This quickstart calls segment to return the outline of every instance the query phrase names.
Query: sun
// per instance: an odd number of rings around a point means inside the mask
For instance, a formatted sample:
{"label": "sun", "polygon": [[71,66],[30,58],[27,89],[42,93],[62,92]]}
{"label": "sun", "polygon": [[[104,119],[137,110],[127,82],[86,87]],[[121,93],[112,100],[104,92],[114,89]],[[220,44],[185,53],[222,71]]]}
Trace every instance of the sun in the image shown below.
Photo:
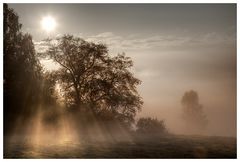
{"label": "sun", "polygon": [[50,16],[45,16],[47,17],[43,17],[41,21],[41,25],[44,30],[48,32],[49,32],[53,31],[56,27],[56,22],[54,18]]}

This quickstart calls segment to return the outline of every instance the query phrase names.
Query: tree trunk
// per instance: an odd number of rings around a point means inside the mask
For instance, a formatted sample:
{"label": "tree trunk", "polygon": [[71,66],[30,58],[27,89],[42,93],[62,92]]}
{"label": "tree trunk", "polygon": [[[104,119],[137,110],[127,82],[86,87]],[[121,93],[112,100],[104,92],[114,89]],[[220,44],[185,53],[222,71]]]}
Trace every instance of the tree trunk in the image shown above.
{"label": "tree trunk", "polygon": [[80,97],[80,92],[79,92],[77,84],[74,83],[74,87],[76,94],[75,101],[77,108],[81,109],[81,104],[80,106],[81,102]]}

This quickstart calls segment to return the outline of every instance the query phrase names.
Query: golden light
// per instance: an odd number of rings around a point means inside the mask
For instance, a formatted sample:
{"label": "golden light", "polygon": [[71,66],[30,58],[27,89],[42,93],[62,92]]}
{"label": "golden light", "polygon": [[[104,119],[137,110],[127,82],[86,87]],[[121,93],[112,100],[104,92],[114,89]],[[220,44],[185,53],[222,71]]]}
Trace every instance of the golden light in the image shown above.
{"label": "golden light", "polygon": [[50,16],[49,16],[42,18],[41,24],[43,29],[47,31],[48,32],[50,32],[54,30],[56,26],[56,22],[54,18]]}

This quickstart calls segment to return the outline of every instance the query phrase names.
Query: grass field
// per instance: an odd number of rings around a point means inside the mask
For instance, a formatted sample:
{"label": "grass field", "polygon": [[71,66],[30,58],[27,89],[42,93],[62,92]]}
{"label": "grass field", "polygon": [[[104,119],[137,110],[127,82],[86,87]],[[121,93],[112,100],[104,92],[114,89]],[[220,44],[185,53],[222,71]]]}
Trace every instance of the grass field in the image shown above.
{"label": "grass field", "polygon": [[134,137],[131,142],[101,142],[91,141],[93,142],[82,141],[81,143],[70,141],[65,141],[64,143],[56,145],[48,144],[30,145],[24,140],[12,142],[5,142],[4,147],[4,158],[236,158],[236,138],[226,137],[219,137],[197,136],[171,136],[164,137],[150,137],[146,138],[140,137]]}

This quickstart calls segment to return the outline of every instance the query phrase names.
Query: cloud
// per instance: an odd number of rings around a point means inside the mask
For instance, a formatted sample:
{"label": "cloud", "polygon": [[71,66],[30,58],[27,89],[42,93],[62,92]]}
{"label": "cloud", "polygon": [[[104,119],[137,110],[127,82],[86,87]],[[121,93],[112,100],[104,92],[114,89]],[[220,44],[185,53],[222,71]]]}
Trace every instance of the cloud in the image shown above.
{"label": "cloud", "polygon": [[89,36],[85,36],[86,40],[98,43],[100,42],[104,43],[108,45],[110,49],[128,50],[149,49],[158,48],[167,49],[171,50],[179,48],[191,48],[199,46],[204,46],[225,45],[229,45],[234,44],[234,43],[236,39],[234,35],[229,34],[225,34],[213,32],[207,33],[200,35],[193,36],[187,35],[183,36],[167,35],[157,35],[145,37],[141,37],[140,35],[131,36],[127,36],[123,37],[123,36],[116,35],[110,32],[105,32],[107,33],[102,33],[95,35]]}
{"label": "cloud", "polygon": [[48,45],[46,41],[40,41],[36,42],[38,41],[33,41],[34,45],[35,45],[35,49],[37,53],[41,53],[46,51],[48,47]]}
{"label": "cloud", "polygon": [[[193,48],[204,47],[202,46],[208,47],[230,45],[235,45],[236,37],[233,30],[233,33],[227,34],[212,32],[207,33],[199,35],[186,35],[182,36],[172,35],[160,35],[146,36],[144,37],[139,34],[135,35],[123,36],[117,35],[111,32],[106,32],[94,35],[85,35],[81,33],[75,35],[81,37],[88,41],[99,43],[103,43],[108,46],[110,50],[119,51],[117,52],[128,50],[142,50],[146,49],[146,50],[158,48],[164,50],[175,50]],[[42,51],[46,49],[46,45],[43,40],[39,42],[34,42],[37,50]]]}

